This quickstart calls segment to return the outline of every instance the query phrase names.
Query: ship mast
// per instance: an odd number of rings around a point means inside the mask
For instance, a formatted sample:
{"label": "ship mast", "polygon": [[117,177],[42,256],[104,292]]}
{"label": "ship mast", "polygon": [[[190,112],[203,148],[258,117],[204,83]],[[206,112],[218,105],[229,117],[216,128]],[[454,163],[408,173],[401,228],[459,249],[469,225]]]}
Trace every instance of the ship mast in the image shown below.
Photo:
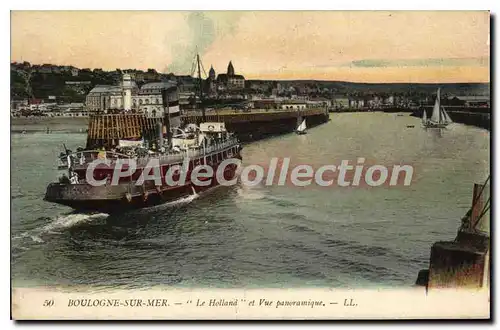
{"label": "ship mast", "polygon": [[438,88],[437,94],[438,110],[439,110],[438,113],[438,123],[441,123],[441,113],[440,96],[440,88]]}
{"label": "ship mast", "polygon": [[206,122],[206,118],[205,109],[203,103],[203,96],[202,79],[201,74],[200,61],[199,54],[197,54],[197,66],[198,72],[199,88],[200,100],[200,104],[202,112],[202,121],[205,122]]}

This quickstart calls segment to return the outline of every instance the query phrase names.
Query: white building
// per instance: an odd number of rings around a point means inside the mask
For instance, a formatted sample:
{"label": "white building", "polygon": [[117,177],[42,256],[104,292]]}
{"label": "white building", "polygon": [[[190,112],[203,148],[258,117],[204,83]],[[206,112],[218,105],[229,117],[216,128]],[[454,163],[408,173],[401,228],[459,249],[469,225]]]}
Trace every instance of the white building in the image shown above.
{"label": "white building", "polygon": [[365,102],[363,99],[354,97],[349,99],[349,108],[354,109],[360,109],[364,107],[365,106]]}
{"label": "white building", "polygon": [[29,105],[29,109],[32,111],[40,111],[44,112],[52,110],[56,107],[57,107],[57,103],[53,102],[54,103],[45,103],[33,104]]}
{"label": "white building", "polygon": [[344,109],[349,108],[349,98],[346,96],[340,95],[338,95],[333,98],[332,107],[336,109]]}
{"label": "white building", "polygon": [[286,110],[299,110],[306,109],[307,105],[305,102],[291,102],[289,103],[282,103],[280,107],[281,109]]}
{"label": "white building", "polygon": [[164,109],[168,106],[170,117],[174,118],[178,116],[180,120],[179,95],[176,82],[172,81],[146,83],[139,89],[129,74],[125,74],[122,81],[119,86],[103,85],[97,85],[90,91],[86,98],[86,107],[89,112],[128,112],[141,113],[145,114],[149,117],[163,117],[165,113]]}
{"label": "white building", "polygon": [[123,100],[123,90],[121,86],[103,85],[96,85],[89,93],[86,97],[86,101],[85,103],[86,107],[89,112],[107,112],[110,110],[117,110],[122,108]]}
{"label": "white building", "polygon": [[320,98],[318,98],[318,99],[306,101],[308,107],[311,108],[321,108],[328,107],[328,108],[332,106],[332,101],[328,99]]}
{"label": "white building", "polygon": [[465,102],[465,106],[468,107],[476,107],[481,106],[486,107],[490,107],[491,105],[490,97],[489,96],[477,95],[471,95],[467,96],[457,96],[458,99]]}
{"label": "white building", "polygon": [[170,81],[166,81],[164,82],[156,82],[144,84],[140,89],[137,94],[132,96],[132,108],[137,112],[146,114],[149,117],[163,117],[165,114],[165,108],[168,107],[171,119],[178,116],[180,121],[179,95],[176,82]]}

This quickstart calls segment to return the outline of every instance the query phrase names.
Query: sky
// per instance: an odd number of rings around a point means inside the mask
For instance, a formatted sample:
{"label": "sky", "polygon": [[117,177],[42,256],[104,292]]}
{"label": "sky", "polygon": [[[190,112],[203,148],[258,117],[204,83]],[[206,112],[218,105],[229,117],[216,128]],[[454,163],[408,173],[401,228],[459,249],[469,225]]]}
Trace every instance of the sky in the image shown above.
{"label": "sky", "polygon": [[315,79],[374,83],[401,82],[422,83],[489,82],[490,46],[489,42],[490,18],[488,11],[246,11],[219,11],[197,12],[169,11],[11,11],[11,61],[28,61],[33,64],[45,63],[112,70],[118,68],[153,69],[178,74],[190,74],[195,54],[199,52],[206,74],[212,64],[217,74],[225,72],[229,61],[233,63],[236,73],[244,75],[246,79]]}

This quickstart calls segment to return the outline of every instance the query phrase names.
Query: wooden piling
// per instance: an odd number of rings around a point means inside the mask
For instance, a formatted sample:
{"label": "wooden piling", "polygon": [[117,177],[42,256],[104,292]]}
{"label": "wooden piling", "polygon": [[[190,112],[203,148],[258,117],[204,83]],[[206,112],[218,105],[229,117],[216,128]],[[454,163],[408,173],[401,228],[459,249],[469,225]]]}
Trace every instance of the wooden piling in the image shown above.
{"label": "wooden piling", "polygon": [[133,114],[101,114],[99,115],[92,115],[89,120],[88,129],[87,148],[91,149],[103,147],[111,148],[116,146],[120,139],[138,139],[143,138],[148,139],[157,137],[156,134],[152,134],[156,127],[156,122],[163,120],[160,118],[148,118],[143,115]]}

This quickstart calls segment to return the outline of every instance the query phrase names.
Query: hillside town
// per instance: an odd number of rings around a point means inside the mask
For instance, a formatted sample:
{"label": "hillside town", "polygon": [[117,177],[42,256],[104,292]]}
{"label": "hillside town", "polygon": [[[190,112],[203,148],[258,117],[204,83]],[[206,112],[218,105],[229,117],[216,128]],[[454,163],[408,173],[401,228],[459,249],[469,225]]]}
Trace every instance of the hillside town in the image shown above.
{"label": "hillside town", "polygon": [[[211,66],[209,72],[201,80],[191,75],[179,75],[161,73],[153,69],[142,70],[132,69],[116,69],[112,71],[86,68],[80,69],[73,66],[61,66],[49,64],[33,65],[28,62],[11,63],[11,117],[39,116],[60,117],[85,117],[92,113],[116,111],[122,107],[122,97],[126,89],[130,89],[132,100],[131,111],[145,114],[149,117],[163,116],[163,111],[160,90],[164,87],[175,87],[178,94],[176,98],[182,112],[200,109],[200,85],[204,96],[202,105],[208,109],[229,108],[241,111],[252,109],[279,110],[301,109],[312,107],[326,107],[330,111],[366,111],[389,108],[410,109],[432,104],[435,97],[436,84],[365,84],[329,81],[296,81],[250,80],[237,71],[233,62],[229,61],[227,68],[219,70]],[[452,106],[477,108],[490,106],[489,84],[444,84],[442,95],[442,106]],[[130,87],[124,87],[123,76],[130,77],[131,83]]]}

